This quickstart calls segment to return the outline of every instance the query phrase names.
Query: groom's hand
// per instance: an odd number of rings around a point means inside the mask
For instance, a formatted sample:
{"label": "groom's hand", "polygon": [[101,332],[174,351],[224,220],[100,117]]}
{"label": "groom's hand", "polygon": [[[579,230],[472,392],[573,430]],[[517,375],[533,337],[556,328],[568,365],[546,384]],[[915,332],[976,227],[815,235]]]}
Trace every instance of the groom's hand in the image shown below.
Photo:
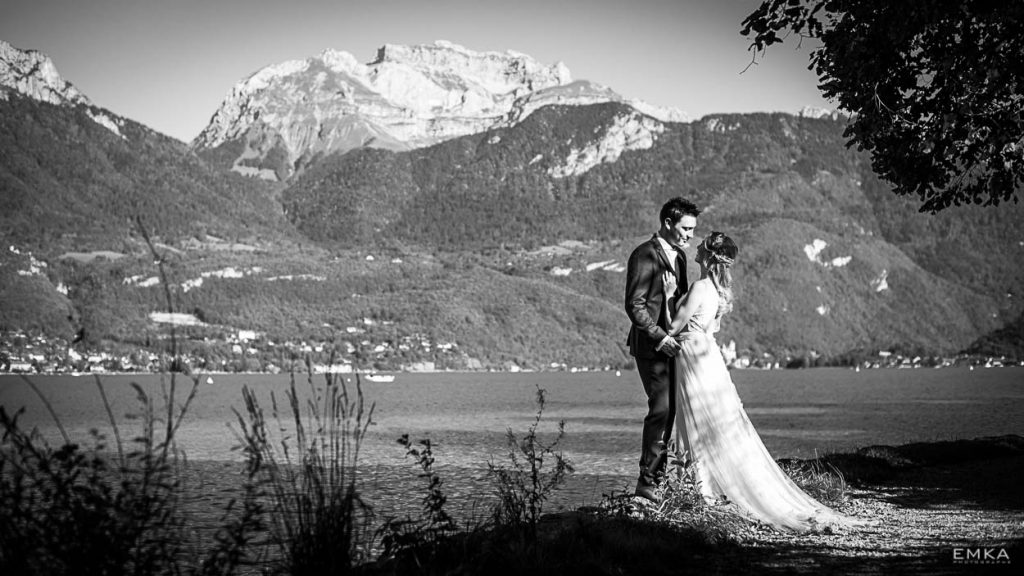
{"label": "groom's hand", "polygon": [[681,344],[676,340],[670,336],[667,336],[657,345],[656,350],[665,354],[671,357],[673,357],[679,353],[681,349]]}

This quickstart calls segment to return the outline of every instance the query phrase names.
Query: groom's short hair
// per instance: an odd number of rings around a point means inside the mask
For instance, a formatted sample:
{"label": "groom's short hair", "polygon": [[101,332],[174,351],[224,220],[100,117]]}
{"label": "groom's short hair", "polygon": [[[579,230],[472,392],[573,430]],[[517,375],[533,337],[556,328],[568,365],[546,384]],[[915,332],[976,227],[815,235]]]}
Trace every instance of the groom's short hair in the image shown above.
{"label": "groom's short hair", "polygon": [[667,201],[662,207],[659,216],[659,222],[664,222],[667,218],[673,223],[677,222],[685,215],[696,217],[702,212],[691,202],[681,197],[675,197]]}

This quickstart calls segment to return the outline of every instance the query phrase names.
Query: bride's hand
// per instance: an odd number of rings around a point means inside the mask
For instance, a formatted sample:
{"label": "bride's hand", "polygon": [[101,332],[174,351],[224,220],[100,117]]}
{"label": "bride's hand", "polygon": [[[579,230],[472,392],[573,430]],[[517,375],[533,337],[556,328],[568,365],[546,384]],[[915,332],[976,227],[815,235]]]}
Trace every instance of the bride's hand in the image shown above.
{"label": "bride's hand", "polygon": [[674,274],[670,271],[663,272],[663,280],[664,290],[666,298],[670,298],[674,296],[677,288],[677,280]]}

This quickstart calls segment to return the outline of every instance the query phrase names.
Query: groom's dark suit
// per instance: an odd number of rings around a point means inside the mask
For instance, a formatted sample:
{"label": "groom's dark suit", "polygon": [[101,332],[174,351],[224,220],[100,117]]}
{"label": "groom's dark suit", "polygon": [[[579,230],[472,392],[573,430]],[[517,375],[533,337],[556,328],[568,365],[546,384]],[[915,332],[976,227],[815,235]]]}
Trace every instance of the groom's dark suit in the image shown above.
{"label": "groom's dark suit", "polygon": [[[667,335],[669,320],[664,291],[663,272],[673,271],[668,255],[655,235],[632,251],[628,262],[625,297],[625,308],[631,322],[628,340],[630,354],[634,356],[642,383],[648,398],[648,413],[644,421],[642,448],[640,462],[640,485],[654,486],[665,465],[666,445],[671,433],[675,407],[673,390],[674,370],[671,357],[657,350],[657,346]],[[687,291],[686,260],[681,250],[676,257],[677,298]]]}

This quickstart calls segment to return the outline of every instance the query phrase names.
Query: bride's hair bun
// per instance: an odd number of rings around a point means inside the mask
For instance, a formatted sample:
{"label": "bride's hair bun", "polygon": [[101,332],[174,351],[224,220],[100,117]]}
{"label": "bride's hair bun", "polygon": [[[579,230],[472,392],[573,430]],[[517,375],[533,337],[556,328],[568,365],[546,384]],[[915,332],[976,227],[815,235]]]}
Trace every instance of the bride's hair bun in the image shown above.
{"label": "bride's hair bun", "polygon": [[711,263],[722,264],[729,266],[733,264],[738,254],[738,247],[732,239],[723,233],[718,231],[712,231],[702,242],[703,248],[709,253],[710,257]]}

